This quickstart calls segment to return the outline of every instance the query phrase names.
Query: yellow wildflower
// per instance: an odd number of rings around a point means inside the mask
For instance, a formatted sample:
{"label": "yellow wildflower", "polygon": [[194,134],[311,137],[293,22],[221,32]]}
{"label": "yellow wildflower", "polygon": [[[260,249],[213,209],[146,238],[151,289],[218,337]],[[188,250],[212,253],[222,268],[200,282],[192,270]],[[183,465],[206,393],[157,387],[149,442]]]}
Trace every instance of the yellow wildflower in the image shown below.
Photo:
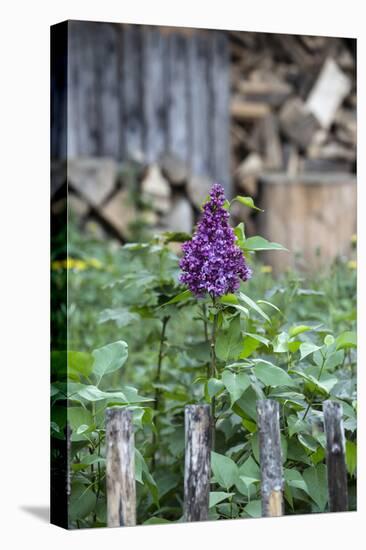
{"label": "yellow wildflower", "polygon": [[260,269],[261,273],[272,273],[272,266],[270,265],[262,265]]}
{"label": "yellow wildflower", "polygon": [[87,262],[90,267],[93,267],[97,269],[101,269],[103,264],[98,259],[94,258],[89,258]]}
{"label": "yellow wildflower", "polygon": [[349,262],[348,260],[347,267],[352,270],[356,270],[357,268],[357,264],[356,260],[350,260]]}

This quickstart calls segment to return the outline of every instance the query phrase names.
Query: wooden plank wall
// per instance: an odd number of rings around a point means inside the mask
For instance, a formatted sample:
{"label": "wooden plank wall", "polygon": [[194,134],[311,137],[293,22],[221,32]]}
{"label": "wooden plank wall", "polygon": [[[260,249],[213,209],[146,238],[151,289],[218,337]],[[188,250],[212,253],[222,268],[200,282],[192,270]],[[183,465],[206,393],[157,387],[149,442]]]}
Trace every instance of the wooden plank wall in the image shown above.
{"label": "wooden plank wall", "polygon": [[[134,157],[148,163],[156,161],[162,153],[171,151],[186,161],[194,175],[205,175],[221,182],[230,195],[229,156],[229,60],[227,35],[222,31],[187,29],[106,23],[70,21],[68,25],[68,157],[93,156],[108,156],[121,160]],[[55,159],[61,154],[57,149],[52,151]],[[63,132],[64,128],[54,127],[53,131]],[[57,115],[53,122],[57,125]]]}

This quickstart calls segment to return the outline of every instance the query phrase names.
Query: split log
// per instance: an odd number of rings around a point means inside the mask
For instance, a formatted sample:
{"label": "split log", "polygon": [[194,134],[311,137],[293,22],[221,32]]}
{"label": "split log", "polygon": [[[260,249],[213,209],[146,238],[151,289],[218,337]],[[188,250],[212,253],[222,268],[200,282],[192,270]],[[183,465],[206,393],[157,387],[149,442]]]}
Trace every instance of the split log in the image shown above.
{"label": "split log", "polygon": [[244,95],[246,100],[250,102],[262,102],[274,107],[278,107],[289,97],[292,92],[293,87],[284,82],[281,82],[277,80],[268,81],[254,80],[241,80],[238,85],[239,92]]}
{"label": "split log", "polygon": [[259,181],[259,195],[261,199],[259,206],[265,210],[267,216],[261,216],[258,221],[258,232],[266,238],[282,244],[291,252],[263,253],[264,261],[272,266],[275,273],[280,273],[288,269],[302,269],[310,273],[329,266],[337,256],[346,255],[350,250],[350,240],[356,229],[356,216],[346,213],[356,213],[356,179],[351,173],[305,173],[292,176],[280,173],[263,174]]}
{"label": "split log", "polygon": [[329,128],[334,119],[337,110],[351,89],[351,84],[350,80],[339,68],[336,62],[332,59],[328,58],[325,63],[312,90],[306,102],[306,107],[315,117],[323,128]]}
{"label": "split log", "polygon": [[77,158],[69,160],[67,168],[68,181],[70,186],[92,206],[97,208],[106,200],[113,190],[116,184],[118,169],[117,163],[113,159],[105,158]]}
{"label": "split log", "polygon": [[318,123],[314,116],[307,108],[300,98],[294,98],[285,103],[280,112],[280,122],[282,130],[289,139],[300,147],[304,149],[310,144],[315,134],[319,127]]}
{"label": "split log", "polygon": [[264,117],[270,113],[270,108],[267,103],[251,102],[238,98],[234,98],[231,102],[230,107],[230,112],[232,117],[236,120],[246,121],[247,120],[255,120],[260,119]]}
{"label": "split log", "polygon": [[278,120],[273,114],[269,114],[262,119],[259,123],[259,129],[263,155],[264,165],[267,170],[278,170],[282,168],[283,164],[283,154],[279,134]]}

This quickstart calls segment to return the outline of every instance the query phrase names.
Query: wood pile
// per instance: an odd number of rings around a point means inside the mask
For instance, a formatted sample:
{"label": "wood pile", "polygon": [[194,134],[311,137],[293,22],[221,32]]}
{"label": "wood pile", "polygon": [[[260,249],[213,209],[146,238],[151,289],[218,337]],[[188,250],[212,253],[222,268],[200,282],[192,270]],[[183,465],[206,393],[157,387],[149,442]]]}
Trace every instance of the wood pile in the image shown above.
{"label": "wood pile", "polygon": [[[67,166],[68,176],[68,206],[74,220],[82,227],[100,237],[113,237],[123,242],[140,237],[136,232],[146,231],[146,236],[167,231],[190,233],[199,214],[202,203],[210,191],[212,180],[203,176],[194,176],[184,163],[175,155],[169,153],[161,156],[157,162],[147,165],[130,161],[118,162],[110,158],[83,157],[70,159]],[[64,162],[58,161],[51,164],[52,197],[53,211],[57,211],[59,199],[62,203],[65,195],[64,191],[66,168]]]}
{"label": "wood pile", "polygon": [[[356,170],[356,141],[357,135],[356,112],[356,74],[355,41],[351,39],[242,32],[230,32],[231,70],[231,168],[237,191],[255,197],[259,194],[259,182],[266,173],[280,172],[290,176],[317,173],[321,181],[331,172],[354,174]],[[238,217],[248,216],[243,209],[237,212]],[[249,233],[253,221],[247,220]]]}

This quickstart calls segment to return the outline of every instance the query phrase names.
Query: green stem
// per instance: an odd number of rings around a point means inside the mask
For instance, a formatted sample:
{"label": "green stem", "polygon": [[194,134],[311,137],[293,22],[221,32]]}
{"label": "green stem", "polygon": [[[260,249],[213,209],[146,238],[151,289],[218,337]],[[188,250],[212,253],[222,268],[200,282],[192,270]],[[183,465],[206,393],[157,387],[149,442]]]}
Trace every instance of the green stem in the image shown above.
{"label": "green stem", "polygon": [[[210,372],[210,376],[215,378],[217,376],[216,353],[215,354],[216,336],[218,320],[218,314],[216,310],[216,301],[215,297],[212,297],[213,308],[215,309],[214,313],[212,329],[211,336],[211,357]],[[215,396],[213,396],[211,400],[212,425],[212,450],[215,450],[215,432],[216,418],[215,414],[216,404]]]}
{"label": "green stem", "polygon": [[[312,400],[313,396],[312,394],[310,401],[306,410],[303,416],[303,420],[305,419],[309,411],[311,406],[312,406],[313,401]],[[323,359],[322,364],[318,375],[317,380],[320,380],[321,376],[325,363],[326,358],[323,356],[322,355]]]}
{"label": "green stem", "polygon": [[323,355],[323,359],[322,363],[317,379],[320,380],[321,376],[325,363],[325,358]]}
{"label": "green stem", "polygon": [[303,420],[305,419],[309,411],[312,404],[312,401],[310,401],[305,412],[303,416]]}
{"label": "green stem", "polygon": [[[162,328],[161,332],[158,356],[157,369],[155,379],[155,390],[154,407],[155,415],[157,415],[160,407],[160,401],[161,393],[160,388],[156,387],[161,381],[161,374],[162,364],[164,356],[164,349],[166,330],[167,325],[170,318],[169,316],[165,316],[162,321]],[[152,446],[153,446],[152,464],[152,468],[155,469],[156,459],[156,450],[157,436],[155,432],[153,432]]]}
{"label": "green stem", "polygon": [[[206,303],[202,304],[202,314],[203,318],[204,332],[205,341],[208,345],[209,343],[208,324],[207,316],[207,312]],[[207,363],[207,381],[210,377],[210,365],[211,364]]]}
{"label": "green stem", "polygon": [[205,302],[204,304],[202,304],[203,321],[204,327],[204,331],[205,341],[208,342],[209,342],[208,328],[207,315],[207,310]]}

